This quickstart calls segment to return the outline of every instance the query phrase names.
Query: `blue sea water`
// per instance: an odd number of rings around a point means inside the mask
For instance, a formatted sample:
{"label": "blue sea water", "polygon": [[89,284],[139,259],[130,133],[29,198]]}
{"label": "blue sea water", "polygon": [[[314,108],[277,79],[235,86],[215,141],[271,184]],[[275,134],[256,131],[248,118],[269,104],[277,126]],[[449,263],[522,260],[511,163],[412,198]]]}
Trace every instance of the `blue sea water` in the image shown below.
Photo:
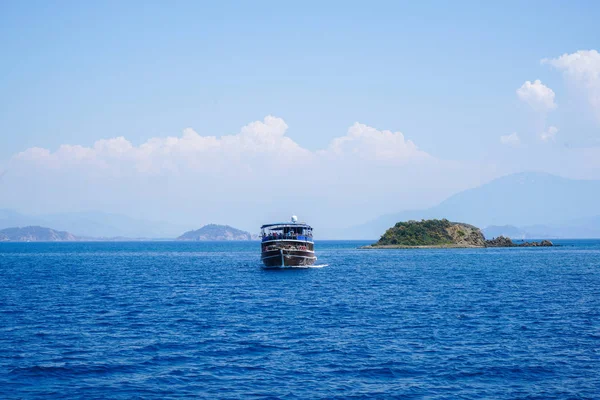
{"label": "blue sea water", "polygon": [[359,242],[317,242],[317,253],[323,268],[277,271],[260,270],[258,243],[0,243],[0,398],[323,398],[484,398],[505,399],[600,398],[600,241],[561,241],[561,248],[418,250],[358,250]]}

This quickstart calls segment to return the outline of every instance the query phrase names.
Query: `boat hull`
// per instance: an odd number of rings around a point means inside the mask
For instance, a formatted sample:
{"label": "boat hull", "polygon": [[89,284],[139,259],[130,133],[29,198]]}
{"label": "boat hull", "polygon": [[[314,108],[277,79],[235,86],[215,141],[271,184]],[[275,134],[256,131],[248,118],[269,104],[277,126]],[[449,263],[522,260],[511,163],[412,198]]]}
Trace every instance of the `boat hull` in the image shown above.
{"label": "boat hull", "polygon": [[314,264],[317,259],[313,251],[301,250],[273,249],[275,250],[263,251],[261,257],[263,263],[265,268],[275,268],[298,267],[308,267]]}

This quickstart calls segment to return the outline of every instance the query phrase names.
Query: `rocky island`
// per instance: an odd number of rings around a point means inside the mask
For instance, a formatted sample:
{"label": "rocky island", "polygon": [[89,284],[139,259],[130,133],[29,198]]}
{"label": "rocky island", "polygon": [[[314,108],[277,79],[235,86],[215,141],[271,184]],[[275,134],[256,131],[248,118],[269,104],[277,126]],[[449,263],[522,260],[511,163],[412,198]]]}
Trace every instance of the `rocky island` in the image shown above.
{"label": "rocky island", "polygon": [[19,242],[31,242],[38,241],[45,242],[68,241],[76,241],[79,239],[68,232],[59,231],[49,228],[37,226],[28,226],[26,227],[20,227],[8,228],[0,230],[0,242],[4,241]]}
{"label": "rocky island", "polygon": [[510,239],[502,236],[487,241],[480,229],[472,225],[463,223],[451,222],[446,219],[433,219],[430,220],[399,222],[387,230],[375,244],[362,248],[473,248],[496,247],[541,247],[553,246],[552,242],[545,240],[541,242],[527,242],[516,244]]}
{"label": "rocky island", "polygon": [[177,240],[186,241],[239,241],[258,240],[258,235],[253,235],[248,232],[237,229],[227,225],[222,225],[210,224],[204,226],[200,229],[189,231],[178,237]]}

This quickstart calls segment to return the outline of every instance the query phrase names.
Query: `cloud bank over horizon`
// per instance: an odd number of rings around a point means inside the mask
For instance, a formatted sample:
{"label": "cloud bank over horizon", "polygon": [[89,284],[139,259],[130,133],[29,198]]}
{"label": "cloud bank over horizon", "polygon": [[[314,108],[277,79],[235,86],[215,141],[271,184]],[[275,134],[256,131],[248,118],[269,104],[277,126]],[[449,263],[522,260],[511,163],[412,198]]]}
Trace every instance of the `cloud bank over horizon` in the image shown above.
{"label": "cloud bank over horizon", "polygon": [[453,161],[441,160],[422,150],[401,132],[379,129],[357,122],[350,126],[344,135],[334,138],[325,149],[313,151],[304,148],[286,135],[288,126],[282,118],[269,115],[262,120],[252,122],[242,127],[237,134],[219,136],[203,136],[191,128],[184,129],[180,137],[154,137],[137,146],[122,136],[98,140],[91,146],[63,144],[54,151],[34,146],[15,155],[8,162],[10,191],[5,199],[9,206],[40,212],[74,209],[122,210],[131,214],[180,221],[195,218],[204,222],[236,222],[230,219],[242,208],[267,214],[243,216],[242,226],[284,213],[313,213],[315,218],[330,219],[332,224],[338,224],[349,213],[355,214],[359,221],[399,207],[415,207],[420,204],[432,204],[459,189],[486,179],[478,173],[469,175],[459,171],[465,167]]}
{"label": "cloud bank over horizon", "polygon": [[[357,122],[349,128],[346,135],[333,139],[328,148],[314,152],[303,148],[286,135],[288,126],[282,118],[269,115],[262,121],[254,121],[241,128],[238,134],[220,136],[202,136],[191,128],[184,129],[180,137],[151,138],[137,147],[123,136],[98,140],[91,146],[63,144],[54,152],[44,148],[33,147],[16,154],[12,160],[13,164],[28,163],[56,170],[72,167],[94,168],[116,174],[127,174],[132,172],[149,175],[188,170],[208,171],[220,167],[229,167],[232,161],[251,161],[258,164],[275,165],[280,169],[315,162],[317,157],[340,160],[350,157],[390,165],[401,165],[414,161],[434,161],[433,157],[420,149],[400,132],[382,131]],[[255,164],[247,163],[246,168],[253,168]]]}

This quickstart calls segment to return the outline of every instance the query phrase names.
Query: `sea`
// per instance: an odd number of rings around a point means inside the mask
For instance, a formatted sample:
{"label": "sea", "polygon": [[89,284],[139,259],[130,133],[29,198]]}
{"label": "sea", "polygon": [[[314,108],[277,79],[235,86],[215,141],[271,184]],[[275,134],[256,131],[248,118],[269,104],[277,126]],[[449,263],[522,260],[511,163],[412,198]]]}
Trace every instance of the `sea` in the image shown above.
{"label": "sea", "polygon": [[600,399],[600,240],[561,240],[552,248],[365,250],[357,248],[367,242],[323,241],[315,243],[318,259],[316,268],[285,270],[261,270],[258,242],[0,243],[0,399],[132,399],[203,398],[251,399],[370,398],[483,399]]}

